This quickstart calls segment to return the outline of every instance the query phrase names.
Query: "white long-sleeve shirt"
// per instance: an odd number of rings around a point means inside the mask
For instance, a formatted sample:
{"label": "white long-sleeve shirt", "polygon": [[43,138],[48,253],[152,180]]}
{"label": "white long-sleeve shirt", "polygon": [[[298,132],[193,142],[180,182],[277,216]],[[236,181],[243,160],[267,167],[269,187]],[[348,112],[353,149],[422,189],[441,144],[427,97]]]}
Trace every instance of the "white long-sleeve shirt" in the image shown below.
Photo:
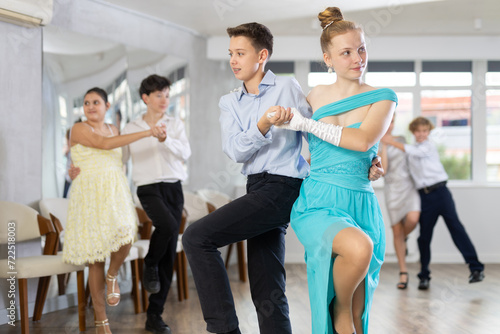
{"label": "white long-sleeve shirt", "polygon": [[[191,149],[188,141],[183,122],[179,119],[164,115],[158,123],[166,123],[166,129],[167,137],[164,142],[160,142],[153,136],[141,139],[128,145],[123,148],[123,162],[127,162],[130,156],[132,157],[132,178],[136,186],[140,186],[154,183],[165,182],[171,183],[179,181],[183,181],[187,178],[187,174],[184,163],[191,156]],[[140,117],[126,125],[121,134],[126,134],[133,133],[150,129],[149,125],[144,121],[142,115]]]}
{"label": "white long-sleeve shirt", "polygon": [[408,163],[411,175],[414,181],[416,188],[419,189],[433,185],[440,182],[448,180],[448,176],[440,160],[438,151],[435,145],[428,140],[413,145],[405,144],[404,146],[408,159]]}

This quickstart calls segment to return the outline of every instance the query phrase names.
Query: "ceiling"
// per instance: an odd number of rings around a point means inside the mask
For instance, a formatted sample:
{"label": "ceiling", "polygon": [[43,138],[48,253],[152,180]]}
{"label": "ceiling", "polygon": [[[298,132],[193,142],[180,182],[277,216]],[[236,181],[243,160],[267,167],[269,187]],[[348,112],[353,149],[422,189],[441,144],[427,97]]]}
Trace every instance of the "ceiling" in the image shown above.
{"label": "ceiling", "polygon": [[256,21],[267,25],[276,36],[317,35],[320,30],[317,14],[328,6],[337,6],[341,8],[345,18],[363,24],[366,34],[387,35],[453,35],[457,36],[470,35],[500,35],[500,0],[338,0],[334,1],[320,0],[183,0],[103,0],[106,2],[180,25],[206,37],[225,35],[226,28],[243,23]]}

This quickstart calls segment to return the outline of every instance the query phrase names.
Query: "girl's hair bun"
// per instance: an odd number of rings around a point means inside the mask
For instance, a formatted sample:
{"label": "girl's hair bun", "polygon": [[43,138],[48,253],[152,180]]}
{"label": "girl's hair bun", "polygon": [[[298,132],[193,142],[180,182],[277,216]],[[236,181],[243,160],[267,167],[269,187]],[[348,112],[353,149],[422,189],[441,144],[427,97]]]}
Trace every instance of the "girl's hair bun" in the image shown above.
{"label": "girl's hair bun", "polygon": [[343,15],[341,11],[338,7],[328,7],[323,11],[318,14],[318,18],[321,23],[322,30],[323,29],[335,22],[343,20]]}

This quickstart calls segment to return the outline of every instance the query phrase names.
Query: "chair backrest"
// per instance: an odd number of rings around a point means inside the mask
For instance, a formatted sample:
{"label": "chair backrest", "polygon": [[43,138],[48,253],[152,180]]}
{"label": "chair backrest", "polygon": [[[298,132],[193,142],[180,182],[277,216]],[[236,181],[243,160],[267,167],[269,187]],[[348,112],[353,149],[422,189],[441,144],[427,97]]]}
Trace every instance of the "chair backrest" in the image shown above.
{"label": "chair backrest", "polygon": [[14,242],[20,242],[39,238],[43,235],[47,236],[44,254],[54,254],[58,237],[54,227],[51,221],[39,215],[37,211],[26,205],[14,202],[0,201],[0,244],[6,244]]}
{"label": "chair backrest", "polygon": [[69,199],[65,198],[45,198],[39,201],[40,213],[43,216],[50,219],[50,213],[57,217],[64,228],[66,227],[67,217],[68,213]]}
{"label": "chair backrest", "polygon": [[208,206],[206,201],[200,196],[192,192],[188,191],[183,191],[184,195],[184,207],[187,212],[187,224],[194,222],[209,214]]}
{"label": "chair backrest", "polygon": [[206,201],[211,204],[217,209],[230,202],[231,198],[226,194],[215,190],[207,189],[201,189],[196,192],[196,193]]}
{"label": "chair backrest", "polygon": [[140,237],[140,239],[150,239],[151,237],[152,229],[153,225],[151,220],[145,211],[141,208],[137,206],[136,205],[136,210],[138,218],[139,227],[138,230]]}

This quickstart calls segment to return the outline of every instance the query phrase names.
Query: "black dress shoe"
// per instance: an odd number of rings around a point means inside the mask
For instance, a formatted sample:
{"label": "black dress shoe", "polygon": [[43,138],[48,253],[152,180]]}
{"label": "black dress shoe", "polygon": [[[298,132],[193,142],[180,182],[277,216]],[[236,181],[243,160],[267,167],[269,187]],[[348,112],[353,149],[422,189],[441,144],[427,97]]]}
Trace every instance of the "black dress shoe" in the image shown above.
{"label": "black dress shoe", "polygon": [[484,277],[484,271],[475,270],[477,271],[473,271],[469,277],[469,283],[474,283],[483,281]]}
{"label": "black dress shoe", "polygon": [[152,294],[154,294],[159,292],[161,287],[159,279],[158,270],[157,266],[149,266],[144,263],[143,276],[143,282],[145,290]]}
{"label": "black dress shoe", "polygon": [[429,288],[430,284],[430,278],[420,278],[420,280],[418,288],[420,290],[427,290]]}
{"label": "black dress shoe", "polygon": [[160,333],[172,334],[170,327],[163,321],[160,315],[156,314],[148,314],[145,329],[148,331],[155,333],[155,334]]}

